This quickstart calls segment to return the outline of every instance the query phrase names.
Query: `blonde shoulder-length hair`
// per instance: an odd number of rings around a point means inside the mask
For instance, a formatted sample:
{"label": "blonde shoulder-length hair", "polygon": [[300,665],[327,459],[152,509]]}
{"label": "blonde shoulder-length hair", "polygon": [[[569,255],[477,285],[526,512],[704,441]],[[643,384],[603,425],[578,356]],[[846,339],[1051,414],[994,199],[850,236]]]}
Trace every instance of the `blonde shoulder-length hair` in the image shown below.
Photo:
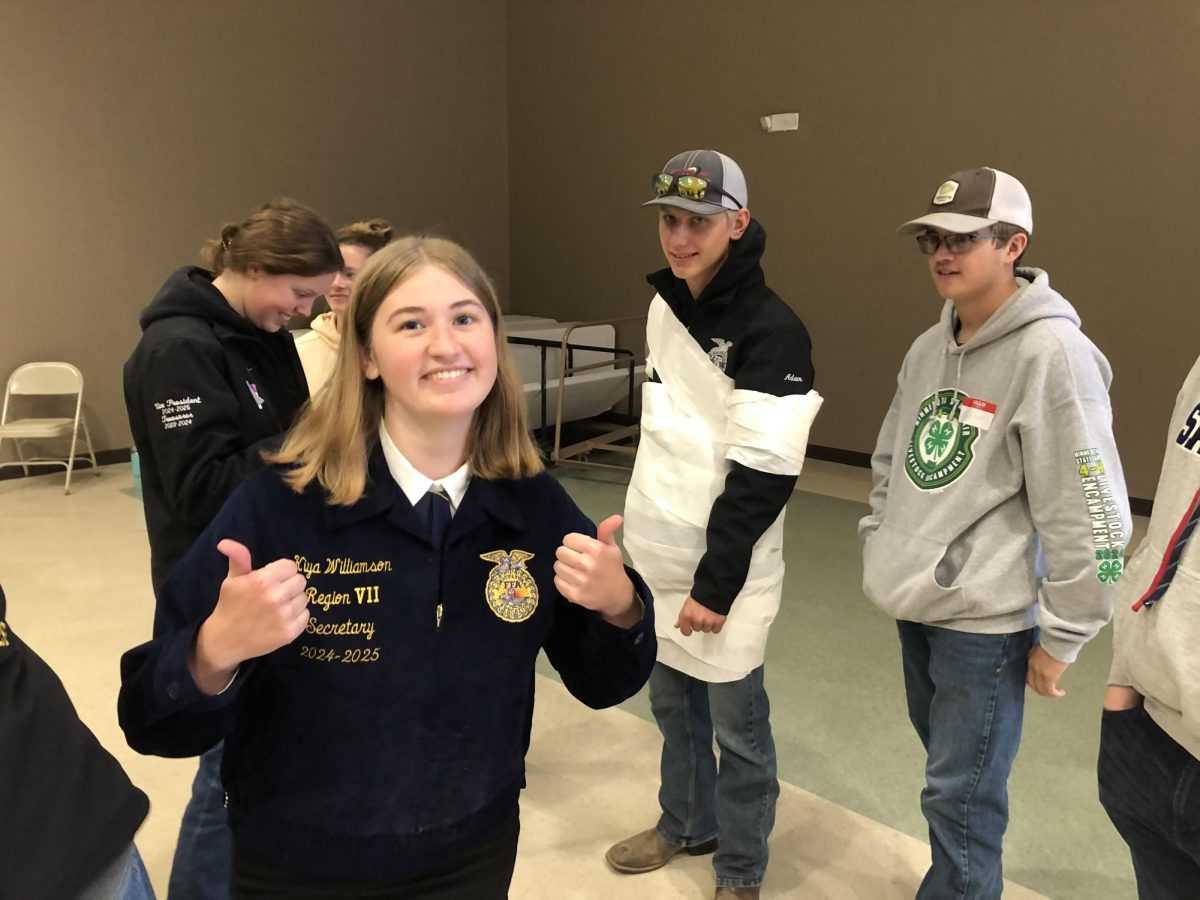
{"label": "blonde shoulder-length hair", "polygon": [[532,476],[543,470],[543,463],[528,431],[524,388],[510,356],[494,285],[476,261],[463,247],[447,239],[420,236],[401,238],[374,253],[359,274],[345,314],[338,354],[331,377],[320,393],[320,402],[309,404],[277,452],[265,455],[269,462],[290,466],[284,478],[295,491],[302,492],[315,480],[326,490],[330,505],[351,505],[361,498],[366,485],[368,456],[377,440],[384,409],[384,387],[381,379],[366,379],[363,366],[370,351],[373,324],[383,301],[396,287],[427,265],[437,266],[462,281],[483,304],[492,324],[496,343],[497,371],[496,383],[476,411],[468,437],[467,460],[471,476],[487,480],[514,479]]}

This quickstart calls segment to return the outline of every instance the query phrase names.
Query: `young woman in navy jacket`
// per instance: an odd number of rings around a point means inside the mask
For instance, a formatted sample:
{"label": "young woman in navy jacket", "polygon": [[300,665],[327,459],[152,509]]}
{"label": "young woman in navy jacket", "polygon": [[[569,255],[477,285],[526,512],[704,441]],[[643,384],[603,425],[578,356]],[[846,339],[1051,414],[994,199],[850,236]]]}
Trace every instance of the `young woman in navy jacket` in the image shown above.
{"label": "young woman in navy jacket", "polygon": [[641,689],[654,663],[655,641],[649,591],[612,542],[619,515],[593,526],[554,479],[546,475],[526,429],[524,395],[507,350],[492,283],[464,249],[443,239],[406,238],[379,251],[359,275],[326,401],[307,410],[268,468],[246,480],[175,569],[160,595],[153,640],[124,654],[119,715],[131,746],[144,753],[185,757],[225,739],[224,780],[234,841],[233,896],[505,898],[515,859],[523,759],[531,730],[535,657],[542,648],[572,694],[594,709],[614,705]]}

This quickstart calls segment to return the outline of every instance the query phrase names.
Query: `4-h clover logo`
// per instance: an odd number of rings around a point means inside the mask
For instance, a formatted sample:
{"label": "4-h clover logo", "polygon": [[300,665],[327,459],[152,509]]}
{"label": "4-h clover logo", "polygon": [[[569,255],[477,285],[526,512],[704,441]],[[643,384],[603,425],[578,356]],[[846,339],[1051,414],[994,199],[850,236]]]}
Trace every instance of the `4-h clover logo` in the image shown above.
{"label": "4-h clover logo", "polygon": [[935,420],[927,433],[924,444],[925,454],[930,457],[941,457],[949,446],[954,434],[954,427],[952,422]]}
{"label": "4-h clover logo", "polygon": [[1098,580],[1103,583],[1110,584],[1116,583],[1122,574],[1123,568],[1122,562],[1117,560],[1107,560],[1099,564],[1097,575]]}
{"label": "4-h clover logo", "polygon": [[975,427],[962,423],[959,418],[960,403],[966,396],[963,392],[947,388],[938,391],[925,398],[920,405],[906,456],[905,468],[913,485],[923,490],[936,490],[945,487],[963,474],[973,459],[972,447],[980,433]]}

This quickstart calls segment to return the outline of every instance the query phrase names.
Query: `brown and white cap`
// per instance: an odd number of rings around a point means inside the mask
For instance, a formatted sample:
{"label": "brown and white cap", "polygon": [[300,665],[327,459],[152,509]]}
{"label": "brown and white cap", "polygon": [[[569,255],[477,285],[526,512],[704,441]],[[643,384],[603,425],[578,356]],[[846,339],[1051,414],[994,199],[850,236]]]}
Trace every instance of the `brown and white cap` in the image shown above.
{"label": "brown and white cap", "polygon": [[938,187],[931,200],[926,214],[903,224],[896,230],[903,235],[916,233],[931,227],[942,229],[951,233],[970,233],[997,223],[1004,223],[1016,226],[1031,234],[1033,229],[1031,200],[1024,186],[1015,177],[987,166],[958,172],[952,175]]}

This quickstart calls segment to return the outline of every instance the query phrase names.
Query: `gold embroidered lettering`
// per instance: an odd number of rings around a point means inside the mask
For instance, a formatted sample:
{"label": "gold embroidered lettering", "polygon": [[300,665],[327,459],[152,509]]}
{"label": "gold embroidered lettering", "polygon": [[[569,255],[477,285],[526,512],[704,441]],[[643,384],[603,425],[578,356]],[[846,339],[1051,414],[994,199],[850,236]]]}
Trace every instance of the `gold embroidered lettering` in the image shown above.
{"label": "gold embroidered lettering", "polygon": [[379,585],[366,585],[368,586],[355,587],[354,589],[358,605],[367,604],[379,603]]}
{"label": "gold embroidered lettering", "polygon": [[369,641],[373,640],[376,624],[372,621],[360,621],[352,620],[335,623],[321,622],[315,616],[311,615],[305,628],[306,633],[327,636],[351,636],[362,635]]}
{"label": "gold embroidered lettering", "polygon": [[319,563],[309,561],[306,556],[300,555],[295,555],[294,559],[300,574],[307,578],[316,574],[320,574],[321,568]]}
{"label": "gold embroidered lettering", "polygon": [[357,560],[347,557],[326,558],[325,574],[355,575],[362,574],[370,574],[393,571],[392,561],[388,560],[375,560],[367,561]]}
{"label": "gold embroidered lettering", "polygon": [[310,605],[319,606],[326,612],[333,606],[342,605],[348,605],[350,602],[349,594],[344,592],[321,592],[315,587],[311,586],[307,588],[306,592]]}

